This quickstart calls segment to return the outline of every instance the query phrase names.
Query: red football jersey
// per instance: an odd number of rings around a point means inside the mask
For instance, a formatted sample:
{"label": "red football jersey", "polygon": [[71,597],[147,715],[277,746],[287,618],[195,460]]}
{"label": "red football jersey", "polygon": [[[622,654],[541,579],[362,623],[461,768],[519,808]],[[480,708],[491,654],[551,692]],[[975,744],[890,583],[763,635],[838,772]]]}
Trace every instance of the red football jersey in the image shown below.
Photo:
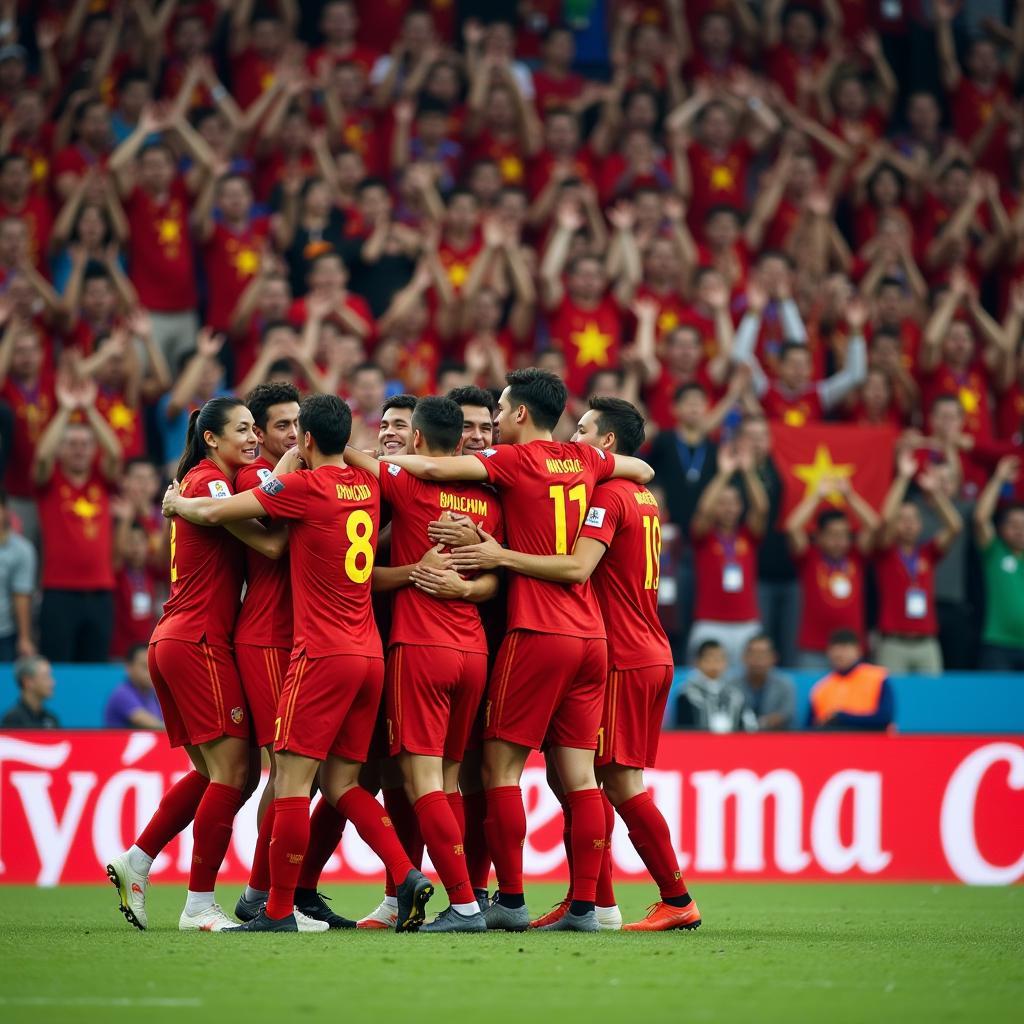
{"label": "red football jersey", "polygon": [[114,596],[114,629],[110,655],[117,658],[124,657],[132,646],[139,644],[148,644],[156,624],[159,607],[156,577],[154,570],[147,568],[136,570],[125,567],[116,572]]}
{"label": "red football jersey", "polygon": [[139,187],[134,189],[125,204],[130,229],[128,254],[131,280],[138,293],[141,305],[154,312],[172,312],[194,309],[198,303],[189,219],[189,198],[182,181],[174,181],[167,202],[159,203]]}
{"label": "red football jersey", "polygon": [[818,391],[813,385],[805,392],[798,396],[788,396],[775,385],[771,385],[760,400],[766,418],[772,421],[779,421],[788,426],[802,426],[809,422],[821,421],[824,417],[824,410]]}
{"label": "red football jersey", "polygon": [[875,567],[879,599],[878,629],[883,634],[922,636],[935,636],[938,630],[934,599],[934,569],[942,554],[933,540],[919,546],[913,556],[907,558],[895,544],[878,552],[875,561]]}
{"label": "red football jersey", "polygon": [[437,252],[438,258],[450,282],[456,297],[460,294],[468,278],[473,265],[483,248],[483,244],[479,237],[474,237],[467,246],[456,249],[450,241],[442,240],[438,246]]}
{"label": "red football jersey", "polygon": [[144,413],[139,405],[131,406],[126,402],[124,390],[102,387],[97,391],[96,408],[114,431],[122,447],[123,457],[129,459],[143,455],[145,451]]}
{"label": "red football jersey", "polygon": [[958,373],[942,363],[932,371],[921,376],[923,407],[929,409],[936,398],[942,395],[953,395],[958,397],[964,414],[964,432],[980,439],[989,439],[992,435],[992,410],[989,389],[989,375],[980,363],[972,367],[966,373]]}
{"label": "red football jersey", "polygon": [[608,548],[592,576],[595,598],[603,613],[608,634],[609,668],[626,669],[673,664],[671,649],[658,615],[658,590],[660,577],[661,527],[657,501],[647,488],[628,480],[613,479],[596,487],[580,536],[598,540]]}
{"label": "red football jersey", "polygon": [[694,619],[727,622],[748,622],[759,618],[757,591],[757,555],[759,540],[743,526],[730,538],[713,531],[693,540],[697,588]]}
{"label": "red football jersey", "polygon": [[[382,496],[392,508],[391,561],[392,565],[405,565],[417,562],[431,545],[427,537],[427,526],[446,510],[466,515],[489,533],[501,539],[501,502],[493,489],[476,483],[436,483],[420,480],[395,465],[383,466],[380,481]],[[466,601],[436,599],[410,585],[395,591],[389,642],[435,646],[455,647],[468,652],[487,653],[487,645],[477,605]]]}
{"label": "red football jersey", "polygon": [[38,489],[38,513],[43,543],[42,587],[82,591],[112,589],[114,585],[113,560],[113,526],[110,508],[110,484],[96,469],[82,486],[74,485],[57,464],[49,482]]}
{"label": "red football jersey", "polygon": [[706,364],[701,362],[693,376],[687,377],[673,373],[663,363],[659,376],[646,387],[644,396],[650,418],[661,430],[672,430],[676,422],[673,410],[676,390],[685,384],[693,382],[702,387],[711,405],[715,403],[725,394],[725,388],[720,384],[716,384],[709,375]]}
{"label": "red football jersey", "polygon": [[48,197],[39,193],[30,193],[23,207],[19,210],[15,210],[0,201],[0,220],[10,217],[19,219],[25,224],[28,237],[28,257],[32,264],[48,275],[48,249],[53,223],[53,218]]}
{"label": "red football jersey", "polygon": [[[245,550],[246,591],[235,629],[234,642],[267,647],[292,647],[293,627],[291,582],[288,551],[281,559],[271,560],[246,545]],[[238,492],[258,487],[272,477],[273,464],[261,456],[251,465],[243,466],[236,475],[235,486]]]}
{"label": "red football jersey", "polygon": [[622,319],[620,307],[610,292],[601,301],[594,310],[583,310],[568,295],[564,296],[560,305],[550,316],[550,332],[553,345],[564,352],[566,360],[566,384],[571,394],[582,395],[586,393],[588,381],[593,374],[604,369],[613,369],[619,365],[619,355],[622,343]]}
{"label": "red football jersey", "polygon": [[810,651],[825,651],[830,633],[840,629],[854,630],[863,640],[864,630],[864,558],[858,550],[853,549],[845,559],[833,560],[826,558],[819,548],[811,544],[798,561],[803,608],[798,639],[799,649]]}
{"label": "red football jersey", "polygon": [[380,488],[374,475],[353,466],[323,466],[313,470],[302,470],[267,480],[253,492],[271,518],[288,520],[294,620],[293,650],[314,658],[346,654],[382,658],[384,654],[371,607],[371,581],[380,520]]}
{"label": "red football jersey", "polygon": [[[170,596],[164,607],[164,613],[153,634],[152,640],[177,639],[195,643],[204,638],[209,645],[230,646],[240,604],[244,573],[244,545],[224,529],[198,526],[176,516],[171,522],[170,547]],[[202,459],[181,481],[181,496],[227,498],[234,493],[232,481],[209,459]]]}
{"label": "red football jersey", "polygon": [[14,416],[13,441],[4,479],[4,486],[10,495],[20,497],[31,497],[35,491],[31,473],[36,447],[40,437],[56,410],[55,384],[52,374],[44,372],[36,387],[32,389],[25,389],[9,376],[0,389],[0,398],[10,406]]}
{"label": "red football jersey", "polygon": [[[581,529],[596,485],[612,475],[615,460],[590,445],[538,440],[525,444],[504,445],[474,453],[484,465],[491,483],[510,498],[504,504],[506,538],[511,549],[535,555],[566,554],[572,550]],[[523,629],[544,633],[597,638],[606,636],[600,609],[592,595],[590,583],[567,585],[538,580],[512,573],[509,580],[508,629]]]}
{"label": "red football jersey", "polygon": [[699,142],[692,143],[687,151],[692,187],[689,215],[691,228],[698,237],[703,238],[705,216],[710,209],[719,205],[727,205],[743,211],[747,206],[749,168],[754,154],[752,147],[744,140],[738,140],[721,156],[715,154]]}
{"label": "red football jersey", "polygon": [[251,221],[242,232],[235,233],[222,223],[217,223],[204,248],[204,263],[208,286],[208,304],[206,322],[216,330],[223,331],[230,325],[232,314],[241,296],[259,270],[262,250],[269,232],[269,219],[257,218]]}

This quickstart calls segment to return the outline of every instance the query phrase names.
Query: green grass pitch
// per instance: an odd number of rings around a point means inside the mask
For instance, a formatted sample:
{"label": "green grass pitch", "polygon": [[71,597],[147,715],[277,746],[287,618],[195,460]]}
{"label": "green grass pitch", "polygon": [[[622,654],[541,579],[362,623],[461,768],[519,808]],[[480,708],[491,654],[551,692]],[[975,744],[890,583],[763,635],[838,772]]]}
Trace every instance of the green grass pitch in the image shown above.
{"label": "green grass pitch", "polygon": [[[150,891],[150,931],[140,934],[123,921],[110,885],[41,890],[0,886],[0,1021],[179,1024],[213,1021],[276,1022],[479,1021],[485,1024],[594,1021],[639,1023],[696,1021],[779,1022],[976,1022],[1019,1021],[1024,999],[1024,889],[974,889],[920,885],[695,885],[705,924],[696,932],[657,934],[426,936],[371,932],[277,936],[179,935],[176,926],[184,891],[157,885]],[[377,885],[353,885],[328,888],[336,910],[355,917],[375,906],[381,894]],[[619,902],[627,919],[641,917],[652,891],[647,885],[620,885]],[[538,914],[561,896],[560,886],[530,885],[531,911]],[[233,906],[236,887],[222,886],[220,899]],[[445,896],[439,891],[429,909],[442,910]]]}

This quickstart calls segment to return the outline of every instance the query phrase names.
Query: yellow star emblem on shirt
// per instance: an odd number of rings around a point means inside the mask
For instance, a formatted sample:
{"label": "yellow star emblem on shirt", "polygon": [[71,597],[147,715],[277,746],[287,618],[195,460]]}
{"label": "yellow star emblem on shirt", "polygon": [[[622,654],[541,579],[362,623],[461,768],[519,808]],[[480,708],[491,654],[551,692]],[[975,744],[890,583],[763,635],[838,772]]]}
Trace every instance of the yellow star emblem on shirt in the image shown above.
{"label": "yellow star emblem on shirt", "polygon": [[807,418],[804,412],[799,408],[788,408],[783,414],[783,421],[786,426],[797,427],[803,426],[806,422]]}
{"label": "yellow star emblem on shirt", "polygon": [[609,364],[608,351],[612,343],[611,335],[602,333],[597,324],[589,321],[582,331],[571,333],[570,338],[577,348],[576,364],[581,367],[590,364],[605,366]]}
{"label": "yellow star emblem on shirt", "polygon": [[712,189],[724,191],[732,189],[735,184],[735,177],[732,170],[727,165],[715,165],[711,171],[710,182]]}
{"label": "yellow star emblem on shirt", "polygon": [[[823,480],[851,479],[856,469],[853,464],[837,464],[832,461],[831,453],[826,445],[820,444],[816,447],[813,464],[793,465],[793,475],[807,486],[803,498],[810,495]],[[830,503],[840,505],[844,503],[844,498],[839,491],[829,491],[825,496]]]}
{"label": "yellow star emblem on shirt", "polygon": [[127,431],[133,429],[135,421],[135,413],[120,400],[110,406],[107,417],[109,423],[114,430]]}
{"label": "yellow star emblem on shirt", "polygon": [[972,389],[965,386],[961,386],[958,391],[958,395],[960,403],[965,413],[972,414],[977,412],[980,404],[980,400],[978,394]]}
{"label": "yellow star emblem on shirt", "polygon": [[239,250],[236,255],[234,261],[235,268],[240,275],[248,277],[254,275],[258,269],[260,264],[260,258],[258,252],[248,247]]}
{"label": "yellow star emblem on shirt", "polygon": [[164,218],[156,222],[159,243],[165,244],[176,244],[180,242],[181,238],[181,227],[178,221],[170,218]]}
{"label": "yellow star emblem on shirt", "polygon": [[450,280],[454,287],[459,288],[464,284],[468,276],[468,268],[465,263],[457,262],[450,265],[447,272]]}
{"label": "yellow star emblem on shirt", "polygon": [[675,329],[679,323],[679,319],[674,310],[666,309],[661,312],[657,322],[657,326],[659,334],[665,334]]}
{"label": "yellow star emblem on shirt", "polygon": [[32,167],[31,171],[33,180],[37,182],[47,179],[49,171],[49,162],[45,157],[37,156],[32,160]]}
{"label": "yellow star emblem on shirt", "polygon": [[71,506],[71,512],[78,517],[87,521],[92,519],[99,515],[100,511],[100,507],[98,504],[91,502],[84,496],[80,495]]}
{"label": "yellow star emblem on shirt", "polygon": [[276,74],[272,71],[268,71],[261,76],[260,83],[261,91],[265,92],[273,86],[276,80]]}
{"label": "yellow star emblem on shirt", "polygon": [[510,154],[501,158],[499,165],[503,180],[507,183],[516,183],[521,181],[523,176],[523,164],[520,157]]}

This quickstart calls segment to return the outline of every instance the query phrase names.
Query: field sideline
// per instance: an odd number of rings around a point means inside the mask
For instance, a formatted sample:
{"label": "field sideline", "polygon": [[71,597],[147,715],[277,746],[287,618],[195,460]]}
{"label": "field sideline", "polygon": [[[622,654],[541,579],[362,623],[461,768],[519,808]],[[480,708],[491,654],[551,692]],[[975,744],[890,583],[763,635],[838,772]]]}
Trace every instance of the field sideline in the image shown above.
{"label": "field sideline", "polygon": [[[696,888],[705,923],[697,932],[663,934],[424,936],[348,932],[295,936],[180,935],[175,929],[183,892],[179,887],[155,886],[151,891],[150,931],[142,935],[121,919],[112,887],[0,888],[0,1019],[6,1022],[126,1022],[350,1020],[511,1021],[631,1020],[637,1024],[666,1021],[863,1022],[868,1020],[1015,1021],[1024,1000],[1024,889],[973,889],[926,885],[706,884]],[[329,888],[336,909],[353,917],[367,911],[379,900],[380,888],[372,884]],[[627,920],[643,915],[650,887],[623,884],[618,893]],[[561,886],[530,885],[531,910],[538,914],[561,895]],[[220,892],[228,910],[237,893],[226,885]],[[442,891],[433,899],[438,911],[446,904]]]}

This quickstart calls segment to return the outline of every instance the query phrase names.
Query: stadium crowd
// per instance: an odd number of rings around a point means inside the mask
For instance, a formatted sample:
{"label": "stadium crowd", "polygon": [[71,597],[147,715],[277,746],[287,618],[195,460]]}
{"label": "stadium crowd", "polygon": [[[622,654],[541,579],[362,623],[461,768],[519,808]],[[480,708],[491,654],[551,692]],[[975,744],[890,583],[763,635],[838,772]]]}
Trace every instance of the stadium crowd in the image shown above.
{"label": "stadium crowd", "polygon": [[[189,413],[208,399],[276,380],[345,397],[353,411],[353,445],[380,453],[390,441],[384,402],[471,385],[501,390],[508,369],[536,364],[560,374],[572,397],[557,437],[568,438],[591,396],[620,396],[644,409],[662,514],[661,610],[679,665],[715,650],[763,686],[776,664],[824,669],[828,635],[848,629],[894,674],[973,668],[1024,670],[1024,513],[1020,450],[1024,405],[1024,103],[1024,5],[891,2],[701,0],[653,2],[401,2],[11,2],[0,8],[0,660],[39,653],[55,663],[129,659],[128,704],[138,646],[147,642],[165,598],[170,551],[159,499],[183,448]],[[874,503],[857,492],[855,465],[821,477],[787,513],[772,431],[778,425],[813,433],[824,423],[893,428],[891,450],[863,446],[858,460],[892,463],[892,487]],[[756,714],[770,728],[783,707]]]}

